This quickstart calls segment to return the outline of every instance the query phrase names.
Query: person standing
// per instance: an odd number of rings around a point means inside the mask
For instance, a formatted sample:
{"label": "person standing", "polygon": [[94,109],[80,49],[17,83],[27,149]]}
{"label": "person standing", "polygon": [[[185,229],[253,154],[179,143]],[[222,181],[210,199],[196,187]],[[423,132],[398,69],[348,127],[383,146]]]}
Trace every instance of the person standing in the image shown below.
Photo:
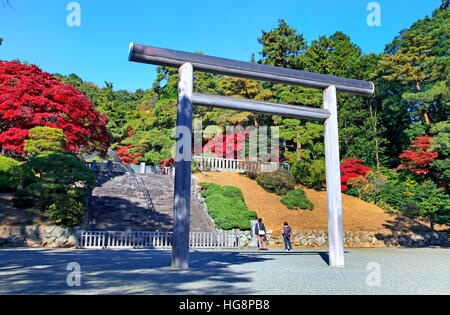
{"label": "person standing", "polygon": [[285,251],[292,251],[292,247],[290,239],[292,234],[292,229],[288,224],[287,222],[284,222],[283,235],[285,246]]}
{"label": "person standing", "polygon": [[265,239],[266,237],[266,230],[265,226],[262,221],[262,218],[259,218],[256,227],[258,237],[259,245],[259,249],[262,250],[267,250],[266,245]]}

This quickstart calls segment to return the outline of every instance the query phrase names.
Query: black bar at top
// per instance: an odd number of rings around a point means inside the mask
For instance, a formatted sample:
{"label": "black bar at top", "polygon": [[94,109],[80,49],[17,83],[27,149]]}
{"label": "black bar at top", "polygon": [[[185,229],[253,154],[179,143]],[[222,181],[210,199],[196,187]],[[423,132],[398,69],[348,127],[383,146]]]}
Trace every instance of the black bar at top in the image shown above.
{"label": "black bar at top", "polygon": [[129,61],[172,67],[179,67],[185,63],[191,63],[196,71],[212,73],[258,80],[319,89],[323,90],[332,85],[336,86],[338,92],[364,96],[369,96],[374,93],[375,87],[372,82],[358,80],[326,75],[297,70],[252,63],[192,53],[137,44],[130,44],[129,57]]}

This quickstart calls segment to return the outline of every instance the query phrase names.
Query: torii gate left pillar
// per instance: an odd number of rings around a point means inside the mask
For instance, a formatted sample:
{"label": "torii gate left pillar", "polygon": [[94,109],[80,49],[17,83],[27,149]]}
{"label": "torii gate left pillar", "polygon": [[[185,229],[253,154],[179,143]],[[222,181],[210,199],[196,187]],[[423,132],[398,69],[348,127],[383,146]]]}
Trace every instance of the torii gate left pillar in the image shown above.
{"label": "torii gate left pillar", "polygon": [[192,142],[191,138],[192,132],[192,111],[193,105],[192,101],[193,87],[193,66],[189,63],[185,63],[179,69],[178,99],[177,118],[176,143],[176,152],[175,161],[176,161],[175,174],[174,205],[172,255],[172,268],[177,269],[189,269],[189,249],[190,227],[191,171],[192,149]]}

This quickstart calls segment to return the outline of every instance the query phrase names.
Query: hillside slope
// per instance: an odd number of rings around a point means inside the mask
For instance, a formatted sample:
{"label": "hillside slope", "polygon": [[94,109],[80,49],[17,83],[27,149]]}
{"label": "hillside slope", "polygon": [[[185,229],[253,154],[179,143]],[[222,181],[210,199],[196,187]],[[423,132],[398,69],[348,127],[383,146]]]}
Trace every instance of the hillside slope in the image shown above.
{"label": "hillside slope", "polygon": [[[259,217],[261,217],[267,228],[276,231],[280,231],[285,221],[289,223],[294,230],[316,230],[327,231],[327,221],[326,192],[304,189],[309,200],[313,202],[315,207],[313,211],[303,210],[289,210],[285,205],[280,202],[280,197],[275,194],[267,192],[253,180],[250,179],[244,175],[236,173],[218,172],[207,172],[206,176],[200,173],[193,174],[198,180],[198,182],[211,182],[223,185],[230,185],[239,187],[243,192],[246,204],[250,210],[256,211]],[[393,215],[387,213],[376,205],[368,203],[357,198],[343,194],[342,196],[343,208],[343,219],[344,231],[392,231],[427,230],[428,227],[420,223],[401,216]]]}

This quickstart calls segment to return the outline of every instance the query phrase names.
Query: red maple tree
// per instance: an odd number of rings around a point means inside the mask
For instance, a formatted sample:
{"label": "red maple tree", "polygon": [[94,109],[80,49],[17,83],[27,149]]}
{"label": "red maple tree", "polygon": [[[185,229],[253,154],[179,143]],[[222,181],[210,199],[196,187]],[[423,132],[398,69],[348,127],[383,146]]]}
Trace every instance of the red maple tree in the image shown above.
{"label": "red maple tree", "polygon": [[368,171],[371,170],[362,164],[363,162],[362,160],[355,158],[352,158],[348,159],[344,159],[344,161],[341,165],[341,191],[344,192],[349,189],[347,185],[346,185],[351,178],[360,177],[365,177]]}
{"label": "red maple tree", "polygon": [[[122,163],[124,164],[128,164],[135,165],[139,163],[139,158],[142,156],[144,148],[140,146],[130,145],[123,145],[118,148],[115,152],[119,157]],[[135,130],[129,127],[128,132],[128,133],[126,138],[120,139],[120,143],[121,142],[128,138],[132,138],[133,134],[134,134]],[[134,150],[138,148],[140,149],[138,150]]]}
{"label": "red maple tree", "polygon": [[129,146],[124,146],[118,148],[115,152],[118,156],[123,164],[128,164],[135,165],[139,163],[139,159],[143,153],[139,152],[133,153],[129,150],[135,148],[135,146],[131,145],[127,145]]}
{"label": "red maple tree", "polygon": [[430,163],[437,158],[438,158],[439,154],[438,152],[429,151],[431,138],[427,135],[419,137],[412,141],[410,148],[406,150],[399,156],[404,162],[400,165],[400,169],[409,169],[413,174],[418,175],[425,175],[429,174],[430,170]]}
{"label": "red maple tree", "polygon": [[93,108],[92,104],[84,94],[69,84],[63,84],[51,74],[44,72],[35,65],[25,65],[15,61],[9,62],[0,60],[0,146],[3,152],[22,157],[26,155],[24,151],[24,142],[28,135],[28,131],[37,126],[44,126],[62,129],[66,137],[67,144],[64,150],[78,152],[83,147],[89,151],[98,150],[104,156],[110,144],[110,140],[106,127],[108,119]]}
{"label": "red maple tree", "polygon": [[248,133],[233,133],[235,134],[220,135],[216,136],[203,146],[203,152],[210,152],[215,154],[217,158],[228,158],[237,159],[241,154],[245,147],[245,139]]}

